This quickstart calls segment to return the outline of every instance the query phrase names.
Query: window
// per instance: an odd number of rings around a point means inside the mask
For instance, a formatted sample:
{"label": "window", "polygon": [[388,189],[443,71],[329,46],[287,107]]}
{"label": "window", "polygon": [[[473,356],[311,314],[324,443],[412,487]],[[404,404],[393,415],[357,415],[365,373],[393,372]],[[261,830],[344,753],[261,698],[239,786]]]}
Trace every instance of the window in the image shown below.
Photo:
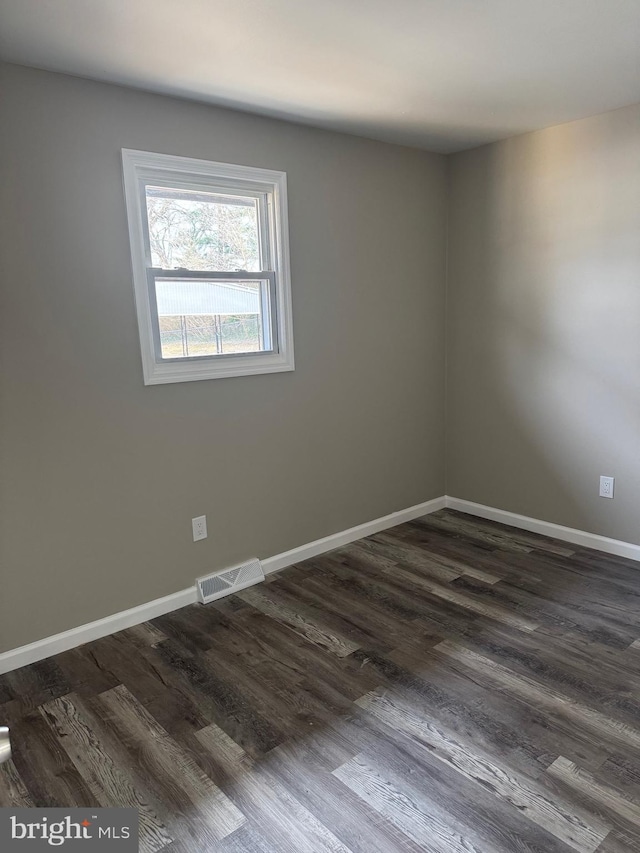
{"label": "window", "polygon": [[132,256],[134,285],[145,385],[293,370],[293,354],[286,191],[286,173],[124,149],[123,154],[124,182]]}

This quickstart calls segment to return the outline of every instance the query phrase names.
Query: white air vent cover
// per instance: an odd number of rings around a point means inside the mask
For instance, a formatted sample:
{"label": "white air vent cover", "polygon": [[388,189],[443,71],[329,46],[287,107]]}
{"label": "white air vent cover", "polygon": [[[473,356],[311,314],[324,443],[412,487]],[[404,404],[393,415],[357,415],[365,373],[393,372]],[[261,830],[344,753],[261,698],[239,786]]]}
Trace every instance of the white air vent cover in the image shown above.
{"label": "white air vent cover", "polygon": [[199,602],[205,604],[243,589],[264,580],[264,573],[260,562],[256,557],[247,562],[211,575],[197,579],[196,583],[198,591]]}

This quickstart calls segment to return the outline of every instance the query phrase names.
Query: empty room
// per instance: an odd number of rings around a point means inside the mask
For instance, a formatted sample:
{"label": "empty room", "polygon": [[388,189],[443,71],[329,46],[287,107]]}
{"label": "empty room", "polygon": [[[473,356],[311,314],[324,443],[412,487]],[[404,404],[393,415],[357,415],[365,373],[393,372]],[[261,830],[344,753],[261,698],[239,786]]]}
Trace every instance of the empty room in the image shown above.
{"label": "empty room", "polygon": [[54,850],[133,853],[640,853],[640,0],[0,0],[0,853]]}

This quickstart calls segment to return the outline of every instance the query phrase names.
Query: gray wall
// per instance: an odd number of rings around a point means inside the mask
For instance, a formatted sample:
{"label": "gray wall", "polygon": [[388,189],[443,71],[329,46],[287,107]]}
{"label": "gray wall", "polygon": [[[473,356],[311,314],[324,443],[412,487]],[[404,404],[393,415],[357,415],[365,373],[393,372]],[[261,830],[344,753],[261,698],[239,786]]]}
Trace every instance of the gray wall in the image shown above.
{"label": "gray wall", "polygon": [[[625,540],[640,543],[640,107],[627,108],[449,157],[449,223],[445,235],[446,159],[437,155],[6,64],[1,71],[0,376],[0,652],[184,588],[198,575],[257,554],[263,558],[444,493],[445,249],[448,238],[447,494]],[[142,382],[120,165],[123,146],[286,170],[289,182],[296,363],[295,373],[145,387]],[[210,538],[192,543],[190,518],[205,513]],[[599,474],[616,476],[615,500],[597,498]]]}
{"label": "gray wall", "polygon": [[[15,66],[2,67],[0,255],[2,262],[1,348],[0,652],[190,586],[196,576],[255,555],[263,558],[444,493],[444,368],[445,160],[437,155]],[[292,373],[145,387],[142,381],[119,153],[125,147],[287,170],[288,175],[296,371]],[[202,513],[208,516],[209,539],[193,544],[189,519]]]}
{"label": "gray wall", "polygon": [[[631,107],[451,156],[449,229],[447,427],[448,458],[447,491],[450,495],[632,542],[640,543],[640,107]],[[599,474],[616,476],[615,500],[598,498]]]}

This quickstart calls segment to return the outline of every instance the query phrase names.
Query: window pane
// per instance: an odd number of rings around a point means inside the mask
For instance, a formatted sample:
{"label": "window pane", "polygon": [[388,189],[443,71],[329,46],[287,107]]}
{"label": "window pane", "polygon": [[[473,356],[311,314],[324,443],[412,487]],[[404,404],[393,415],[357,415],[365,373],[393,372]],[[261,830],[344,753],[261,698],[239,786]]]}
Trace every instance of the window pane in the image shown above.
{"label": "window pane", "polygon": [[257,200],[249,197],[177,190],[146,186],[146,198],[152,266],[170,270],[179,267],[192,270],[233,271],[238,269],[256,271],[261,269]]}
{"label": "window pane", "polygon": [[269,318],[268,281],[180,280],[156,280],[155,285],[160,336],[161,354],[163,358],[181,358],[259,352],[271,349]]}

